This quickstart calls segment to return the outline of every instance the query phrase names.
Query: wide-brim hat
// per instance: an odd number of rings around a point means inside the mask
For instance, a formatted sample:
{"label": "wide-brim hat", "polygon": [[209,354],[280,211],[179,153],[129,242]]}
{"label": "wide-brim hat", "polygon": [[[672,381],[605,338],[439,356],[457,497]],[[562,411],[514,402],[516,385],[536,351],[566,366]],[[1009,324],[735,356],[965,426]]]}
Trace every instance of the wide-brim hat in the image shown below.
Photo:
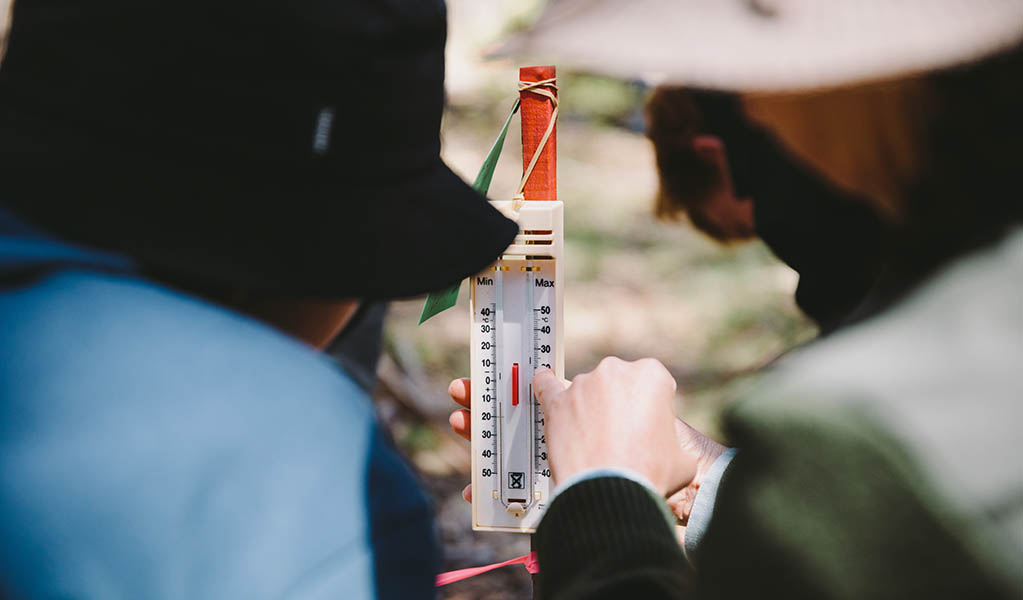
{"label": "wide-brim hat", "polygon": [[15,5],[6,57],[0,69],[0,206],[63,238],[131,255],[147,271],[175,280],[298,296],[380,298],[403,297],[440,289],[480,270],[497,258],[517,234],[517,227],[449,169],[439,157],[447,16],[442,3],[358,1],[290,4],[239,12],[215,2],[197,14],[172,1],[127,4],[118,0],[98,0],[67,10],[28,1]]}
{"label": "wide-brim hat", "polygon": [[1019,44],[1023,37],[1023,0],[629,0],[551,0],[533,26],[506,39],[494,54],[527,60],[539,57],[565,67],[623,78],[730,91],[793,91],[837,86],[910,75],[971,62]]}

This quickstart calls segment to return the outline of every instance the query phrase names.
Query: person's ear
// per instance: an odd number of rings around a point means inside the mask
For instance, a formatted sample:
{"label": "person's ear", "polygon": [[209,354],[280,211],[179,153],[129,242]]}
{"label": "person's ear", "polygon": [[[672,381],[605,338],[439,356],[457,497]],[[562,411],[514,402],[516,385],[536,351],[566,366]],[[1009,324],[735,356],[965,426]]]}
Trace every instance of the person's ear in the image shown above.
{"label": "person's ear", "polygon": [[724,191],[730,196],[734,196],[732,183],[725,145],[723,141],[717,136],[700,134],[693,137],[692,142],[694,151],[716,167],[716,172],[718,180]]}
{"label": "person's ear", "polygon": [[716,222],[722,231],[722,239],[745,239],[754,235],[752,199],[747,197],[736,197],[730,171],[725,144],[719,137],[711,135],[698,135],[693,138],[693,150],[715,168],[718,184],[705,208],[709,218]]}

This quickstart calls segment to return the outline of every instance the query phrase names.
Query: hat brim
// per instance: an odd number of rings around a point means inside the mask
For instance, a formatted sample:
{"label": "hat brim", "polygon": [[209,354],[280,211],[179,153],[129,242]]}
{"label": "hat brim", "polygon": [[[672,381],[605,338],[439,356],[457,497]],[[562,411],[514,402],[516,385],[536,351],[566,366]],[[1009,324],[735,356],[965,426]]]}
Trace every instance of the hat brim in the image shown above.
{"label": "hat brim", "polygon": [[[247,269],[256,268],[248,287],[260,287],[262,282],[271,283],[274,288],[308,296],[383,299],[411,297],[447,287],[483,270],[498,258],[518,234],[518,225],[505,217],[438,159],[432,167],[417,176],[357,186],[348,181],[332,181],[299,192],[310,196],[293,198],[287,203],[300,213],[291,218],[272,219],[278,207],[255,213],[258,225],[275,222],[273,229],[280,237],[275,242],[290,240],[282,250],[280,243],[266,244],[247,234],[244,243],[256,242],[243,254]],[[196,254],[174,268],[191,268],[212,256],[225,255],[237,259],[225,249]],[[210,274],[221,278],[238,271],[230,262]]]}
{"label": "hat brim", "polygon": [[518,232],[517,224],[501,215],[489,202],[452,172],[439,158],[414,173],[367,175],[356,182],[331,176],[329,167],[297,168],[291,166],[187,165],[150,156],[132,156],[92,143],[77,150],[65,143],[59,157],[51,152],[24,152],[24,143],[14,143],[0,152],[0,178],[4,183],[3,204],[23,217],[65,239],[126,254],[158,277],[221,288],[261,291],[293,297],[386,299],[414,296],[441,289],[484,269],[500,256]]}
{"label": "hat brim", "polygon": [[371,203],[366,225],[376,227],[380,235],[372,236],[376,246],[367,256],[372,257],[368,270],[373,275],[364,288],[366,296],[383,298],[412,296],[445,288],[481,271],[498,259],[519,232],[518,224],[499,213],[489,202],[438,160],[437,167],[420,179],[390,190],[388,199]]}
{"label": "hat brim", "polygon": [[505,40],[491,55],[558,62],[559,66],[623,78],[730,91],[795,91],[852,84],[865,81],[890,78],[968,63],[1015,45],[1023,38],[1023,2],[996,0],[864,0],[837,2],[814,0],[633,0],[625,5],[615,0],[552,0],[534,26]]}

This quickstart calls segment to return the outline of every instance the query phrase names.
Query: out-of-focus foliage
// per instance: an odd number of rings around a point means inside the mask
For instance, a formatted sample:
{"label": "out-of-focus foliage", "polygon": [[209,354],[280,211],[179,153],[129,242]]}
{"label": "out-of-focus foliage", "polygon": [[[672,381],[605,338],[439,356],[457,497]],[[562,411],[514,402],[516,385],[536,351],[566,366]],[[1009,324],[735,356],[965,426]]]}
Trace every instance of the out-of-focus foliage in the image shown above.
{"label": "out-of-focus foliage", "polygon": [[600,76],[569,72],[559,75],[559,86],[565,100],[562,106],[563,113],[567,118],[588,121],[594,124],[612,124],[634,129],[642,128],[642,120],[640,108],[646,92],[644,88],[637,84]]}

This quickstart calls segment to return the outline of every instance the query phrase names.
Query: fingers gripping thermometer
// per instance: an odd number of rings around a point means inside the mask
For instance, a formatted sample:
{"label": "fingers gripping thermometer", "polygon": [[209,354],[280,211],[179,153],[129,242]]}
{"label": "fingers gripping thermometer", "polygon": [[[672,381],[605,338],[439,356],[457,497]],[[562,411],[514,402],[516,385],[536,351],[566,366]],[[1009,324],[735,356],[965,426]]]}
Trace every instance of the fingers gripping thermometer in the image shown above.
{"label": "fingers gripping thermometer", "polygon": [[562,317],[563,297],[563,204],[556,200],[554,127],[557,111],[553,67],[531,67],[520,70],[524,171],[521,195],[514,200],[493,202],[500,211],[519,222],[519,235],[494,265],[471,279],[471,365],[473,530],[533,532],[548,502],[552,485],[547,459],[543,412],[533,393],[532,381],[535,370],[542,366],[561,374],[564,370]]}

